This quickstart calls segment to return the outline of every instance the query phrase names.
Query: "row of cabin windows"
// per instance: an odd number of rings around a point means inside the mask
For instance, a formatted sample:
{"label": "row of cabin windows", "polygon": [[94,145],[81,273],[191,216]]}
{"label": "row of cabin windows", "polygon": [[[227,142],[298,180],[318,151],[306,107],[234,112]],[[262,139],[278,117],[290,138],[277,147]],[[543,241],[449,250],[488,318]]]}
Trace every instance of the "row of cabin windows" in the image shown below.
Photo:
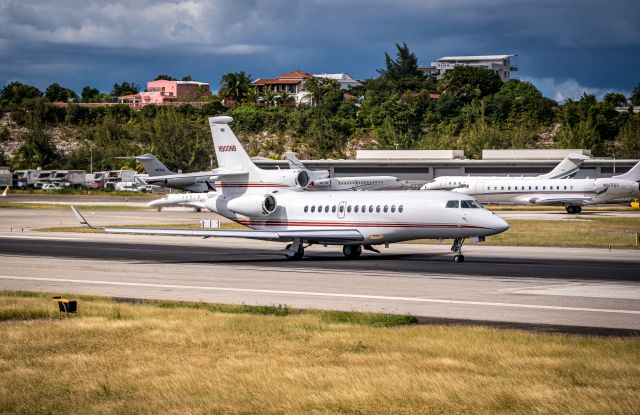
{"label": "row of cabin windows", "polygon": [[358,185],[371,185],[376,184],[380,185],[384,183],[381,181],[376,180],[374,181],[342,181],[342,184],[347,185],[355,186]]}
{"label": "row of cabin windows", "polygon": [[[547,186],[529,186],[528,185],[528,190],[540,190],[539,188],[539,187],[543,188],[541,190],[547,190]],[[573,190],[573,186],[568,186],[564,185],[566,186],[555,186],[555,190],[561,190],[561,187],[563,187],[563,190]],[[527,186],[513,186],[515,188],[512,190],[527,190],[526,188]],[[500,186],[500,190],[511,190],[512,186]],[[498,186],[493,186],[493,190],[498,190]],[[549,186],[549,190],[554,190],[554,186]],[[488,186],[488,190],[491,190],[491,186]]]}
{"label": "row of cabin windows", "polygon": [[[313,205],[309,206],[304,206],[304,213],[310,212],[314,214],[317,210],[319,214],[323,212],[328,213],[330,210],[333,214],[339,211],[339,213],[344,213],[345,209],[344,205],[337,206],[321,205],[318,206]],[[382,212],[387,213],[389,212],[394,213],[396,212],[401,213],[403,212],[403,205],[399,205],[396,210],[396,205],[383,205],[385,206],[377,205],[378,206],[368,205],[368,212],[371,213],[375,212],[378,213]],[[345,207],[347,213],[366,213],[367,209],[367,205],[354,205],[356,206],[349,205]]]}

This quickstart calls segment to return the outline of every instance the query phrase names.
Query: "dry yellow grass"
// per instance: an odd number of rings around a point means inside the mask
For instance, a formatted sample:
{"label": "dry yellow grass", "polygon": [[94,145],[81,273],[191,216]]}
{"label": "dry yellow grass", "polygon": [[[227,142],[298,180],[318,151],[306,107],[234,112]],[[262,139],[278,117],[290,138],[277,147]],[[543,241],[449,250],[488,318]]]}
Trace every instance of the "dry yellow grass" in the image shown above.
{"label": "dry yellow grass", "polygon": [[430,326],[375,327],[365,324],[334,323],[315,313],[278,316],[220,313],[196,307],[120,304],[102,299],[81,299],[79,317],[56,320],[52,301],[39,295],[27,297],[3,293],[0,306],[2,337],[0,348],[0,413],[407,413],[482,413],[637,414],[640,407],[640,341],[636,338],[594,338],[481,328]]}

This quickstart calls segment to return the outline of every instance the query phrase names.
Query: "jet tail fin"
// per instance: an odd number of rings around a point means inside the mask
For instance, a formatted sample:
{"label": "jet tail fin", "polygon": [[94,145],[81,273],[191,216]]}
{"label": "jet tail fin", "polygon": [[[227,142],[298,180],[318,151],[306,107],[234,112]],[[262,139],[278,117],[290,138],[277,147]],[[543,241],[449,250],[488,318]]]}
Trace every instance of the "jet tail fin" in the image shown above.
{"label": "jet tail fin", "polygon": [[578,171],[583,162],[590,158],[587,156],[575,153],[571,153],[564,158],[553,170],[548,173],[543,175],[539,175],[538,178],[547,179],[554,179],[569,178],[574,176]]}
{"label": "jet tail fin", "polygon": [[637,163],[637,164],[632,167],[629,171],[621,175],[614,176],[611,178],[622,180],[637,181],[635,182],[640,181],[640,162]]}
{"label": "jet tail fin", "polygon": [[120,159],[135,159],[141,163],[145,171],[150,177],[157,176],[171,175],[175,173],[167,168],[157,157],[149,153],[137,156],[117,157],[113,158]]}
{"label": "jet tail fin", "polygon": [[304,165],[298,158],[296,153],[294,152],[286,152],[285,155],[286,155],[290,170],[291,169],[306,169]]}
{"label": "jet tail fin", "polygon": [[228,124],[233,121],[232,117],[226,116],[209,117],[209,121],[215,152],[219,167],[228,169],[253,172],[256,172],[258,169],[248,155]]}

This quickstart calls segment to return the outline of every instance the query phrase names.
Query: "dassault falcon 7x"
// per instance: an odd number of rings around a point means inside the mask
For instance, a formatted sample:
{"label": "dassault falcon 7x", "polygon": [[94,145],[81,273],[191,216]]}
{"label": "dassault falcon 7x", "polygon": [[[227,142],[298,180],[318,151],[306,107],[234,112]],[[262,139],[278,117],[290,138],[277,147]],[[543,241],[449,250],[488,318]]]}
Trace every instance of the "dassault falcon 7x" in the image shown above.
{"label": "dassault falcon 7x", "polygon": [[[232,118],[227,116],[209,117],[215,150],[220,168],[216,176],[216,194],[205,201],[206,208],[235,222],[248,226],[251,230],[189,230],[134,228],[102,228],[105,232],[210,237],[229,237],[288,242],[283,254],[290,259],[302,259],[306,247],[316,244],[343,246],[343,254],[349,258],[358,258],[364,249],[378,252],[373,246],[417,239],[455,239],[452,248],[455,262],[465,261],[460,249],[466,237],[476,240],[505,231],[509,226],[502,218],[483,208],[471,197],[446,191],[383,191],[349,192],[340,191],[302,192],[289,189],[302,183],[299,170],[263,170],[255,166],[229,127]],[[90,226],[84,218],[72,207],[75,215],[81,223]]]}
{"label": "dassault falcon 7x", "polygon": [[605,203],[615,199],[630,198],[640,193],[640,161],[626,173],[609,178],[587,179],[545,179],[529,178],[487,179],[477,178],[451,191],[473,196],[481,202],[498,202],[529,205],[552,206],[564,206],[568,213],[581,213],[582,206]]}
{"label": "dassault falcon 7x", "polygon": [[[441,176],[428,183],[421,187],[421,190],[449,190],[465,186],[471,186],[471,182],[489,180],[493,181],[498,180],[510,180],[515,178],[512,176]],[[585,160],[590,157],[574,153],[570,153],[552,170],[545,174],[528,178],[531,179],[559,179],[572,178],[579,171],[580,167]]]}

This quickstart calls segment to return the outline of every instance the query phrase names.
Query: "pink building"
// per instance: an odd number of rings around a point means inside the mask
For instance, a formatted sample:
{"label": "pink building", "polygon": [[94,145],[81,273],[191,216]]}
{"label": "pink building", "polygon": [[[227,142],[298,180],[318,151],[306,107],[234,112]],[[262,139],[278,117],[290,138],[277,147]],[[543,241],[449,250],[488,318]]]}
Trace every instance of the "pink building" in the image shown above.
{"label": "pink building", "polygon": [[119,102],[143,106],[149,104],[159,104],[159,105],[176,102],[176,100],[184,101],[187,100],[196,100],[201,97],[210,95],[210,84],[201,82],[189,81],[179,81],[158,80],[148,82],[146,91],[136,94],[119,97]]}

